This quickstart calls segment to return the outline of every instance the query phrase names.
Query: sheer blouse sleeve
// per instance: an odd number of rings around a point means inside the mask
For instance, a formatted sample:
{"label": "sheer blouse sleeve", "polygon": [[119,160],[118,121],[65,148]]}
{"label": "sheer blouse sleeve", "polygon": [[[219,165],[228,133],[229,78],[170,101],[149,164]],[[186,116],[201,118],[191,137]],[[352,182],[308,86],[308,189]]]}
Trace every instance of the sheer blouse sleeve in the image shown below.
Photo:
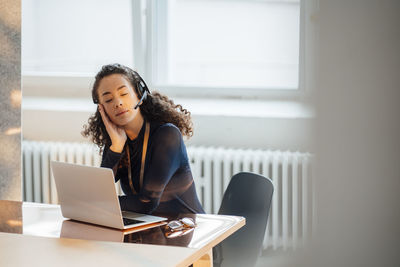
{"label": "sheer blouse sleeve", "polygon": [[122,157],[123,153],[118,153],[111,150],[110,150],[108,146],[107,145],[104,149],[102,157],[101,166],[102,167],[109,168],[113,170],[115,178],[115,182],[119,181],[121,177],[128,174],[126,166],[117,170],[118,164]]}
{"label": "sheer blouse sleeve", "polygon": [[120,199],[121,209],[150,214],[156,209],[159,204],[161,196],[170,179],[180,166],[181,160],[181,148],[182,136],[178,128],[170,124],[161,125],[156,131],[150,141],[146,161],[147,168],[145,170],[143,182],[143,187],[138,195],[121,196]]}

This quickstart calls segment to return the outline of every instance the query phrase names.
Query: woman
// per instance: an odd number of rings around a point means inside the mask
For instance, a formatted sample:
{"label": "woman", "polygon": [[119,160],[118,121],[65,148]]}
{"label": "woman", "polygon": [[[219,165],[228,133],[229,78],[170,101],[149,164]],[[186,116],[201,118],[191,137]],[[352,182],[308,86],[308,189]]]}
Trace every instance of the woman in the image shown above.
{"label": "woman", "polygon": [[119,64],[104,65],[96,76],[92,91],[92,96],[94,103],[99,105],[96,113],[90,117],[82,133],[86,137],[91,136],[92,140],[103,152],[101,166],[114,169],[115,181],[120,181],[122,189],[126,196],[119,196],[121,209],[150,214],[205,213],[198,199],[182,134],[188,137],[192,137],[193,131],[190,113],[180,105],[176,105],[165,96],[157,92],[150,92],[145,83],[138,73],[127,67]]}

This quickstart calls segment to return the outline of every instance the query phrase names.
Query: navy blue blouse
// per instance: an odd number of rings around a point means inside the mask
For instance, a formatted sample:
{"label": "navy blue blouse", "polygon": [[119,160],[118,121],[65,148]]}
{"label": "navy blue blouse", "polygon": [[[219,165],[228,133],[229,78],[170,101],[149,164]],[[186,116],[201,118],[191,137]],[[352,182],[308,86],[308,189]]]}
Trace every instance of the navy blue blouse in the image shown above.
{"label": "navy blue blouse", "polygon": [[[126,210],[149,214],[205,213],[199,201],[197,196],[194,182],[190,168],[186,149],[181,133],[177,127],[170,123],[161,124],[156,122],[150,122],[150,132],[146,156],[143,181],[143,188],[139,188],[139,184],[141,163],[143,142],[145,129],[145,122],[143,125],[138,136],[134,140],[127,139],[127,145],[130,150],[131,170],[132,181],[135,190],[139,194],[134,194],[129,184],[128,171],[128,166],[121,166],[116,170],[115,181],[120,181],[121,187],[126,196],[119,196],[122,211]],[[115,168],[124,157],[125,152],[119,153],[114,152],[106,146],[103,153],[101,167]]]}

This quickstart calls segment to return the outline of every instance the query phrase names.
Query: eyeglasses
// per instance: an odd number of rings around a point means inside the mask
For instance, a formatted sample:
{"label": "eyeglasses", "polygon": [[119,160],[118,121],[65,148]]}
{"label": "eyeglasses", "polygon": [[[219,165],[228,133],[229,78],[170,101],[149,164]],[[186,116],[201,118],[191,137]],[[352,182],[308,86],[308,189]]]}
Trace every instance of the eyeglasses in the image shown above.
{"label": "eyeglasses", "polygon": [[166,230],[165,235],[168,238],[172,238],[180,236],[185,235],[194,230],[194,229],[197,225],[196,224],[193,220],[194,219],[186,217],[181,219],[177,220],[170,221],[166,226]]}

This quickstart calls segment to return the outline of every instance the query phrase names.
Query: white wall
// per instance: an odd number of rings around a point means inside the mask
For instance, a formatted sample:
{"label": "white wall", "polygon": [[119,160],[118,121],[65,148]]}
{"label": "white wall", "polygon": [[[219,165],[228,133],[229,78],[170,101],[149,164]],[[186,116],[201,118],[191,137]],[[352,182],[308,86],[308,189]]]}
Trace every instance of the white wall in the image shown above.
{"label": "white wall", "polygon": [[399,266],[400,211],[399,205],[400,173],[400,147],[399,143],[400,131],[400,30],[399,24],[400,1],[392,0],[371,1],[361,0],[342,1],[320,0],[318,17],[319,25],[319,71],[317,87],[317,162],[318,231],[313,244],[305,254],[303,260],[296,259],[292,266]]}
{"label": "white wall", "polygon": [[[314,121],[312,109],[306,105],[290,102],[256,101],[232,100],[182,99],[177,98],[174,102],[179,103],[193,113],[194,136],[185,143],[189,145],[219,146],[241,148],[268,149],[276,149],[307,152],[305,151],[313,151],[313,125]],[[38,98],[25,96],[23,102],[22,126],[24,139],[50,141],[89,141],[82,137],[80,133],[89,116],[94,112],[95,107],[90,99],[78,99]]]}

